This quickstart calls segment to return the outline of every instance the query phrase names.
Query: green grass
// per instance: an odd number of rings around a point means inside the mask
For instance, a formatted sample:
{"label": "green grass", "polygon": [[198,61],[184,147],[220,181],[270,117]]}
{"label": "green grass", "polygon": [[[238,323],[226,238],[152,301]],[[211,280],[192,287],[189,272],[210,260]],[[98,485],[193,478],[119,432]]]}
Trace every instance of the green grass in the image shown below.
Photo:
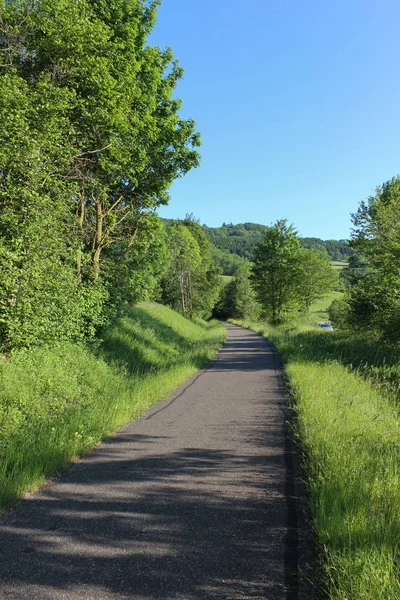
{"label": "green grass", "polygon": [[225,285],[229,283],[233,278],[233,276],[225,275],[221,275],[221,277],[223,285]]}
{"label": "green grass", "polygon": [[[395,393],[398,378],[400,349],[378,347],[368,340],[351,337],[348,333],[328,332],[296,323],[276,328],[264,324],[242,323],[266,336],[276,345],[285,363],[295,415],[294,429],[303,452],[312,515],[321,563],[325,577],[321,586],[321,597],[337,600],[400,600],[400,414]],[[386,360],[382,362],[382,353],[386,354]],[[317,313],[323,309],[315,306]]]}
{"label": "green grass", "polygon": [[312,304],[308,313],[301,317],[296,322],[297,326],[302,326],[303,329],[315,328],[318,324],[318,322],[326,321],[330,320],[329,319],[328,309],[333,300],[339,299],[343,296],[342,292],[333,291],[320,300],[319,300]]}
{"label": "green grass", "polygon": [[153,403],[168,396],[177,386],[194,373],[216,352],[226,337],[225,328],[218,322],[189,321],[167,307],[148,303],[126,310],[119,320],[106,332],[100,349],[92,351],[86,346],[63,343],[53,349],[41,348],[32,351],[17,352],[0,365],[0,508],[6,507],[29,491],[37,489],[45,480],[63,468],[70,461],[81,455],[130,420],[138,417]]}
{"label": "green grass", "polygon": [[349,266],[347,261],[332,261],[332,264],[333,268],[338,269],[342,269]]}

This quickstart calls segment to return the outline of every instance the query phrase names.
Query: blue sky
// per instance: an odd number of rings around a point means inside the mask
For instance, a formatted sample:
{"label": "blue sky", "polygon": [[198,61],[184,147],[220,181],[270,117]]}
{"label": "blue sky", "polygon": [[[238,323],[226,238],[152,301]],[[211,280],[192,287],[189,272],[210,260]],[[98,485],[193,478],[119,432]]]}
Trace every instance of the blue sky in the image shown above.
{"label": "blue sky", "polygon": [[393,0],[300,0],[164,0],[150,42],[161,47],[171,46],[185,72],[176,95],[183,99],[182,117],[193,117],[202,136],[201,166],[173,184],[169,206],[159,210],[162,217],[181,218],[190,212],[210,227],[225,223],[254,222],[268,225],[283,217],[294,224],[301,235],[331,239],[348,238],[351,226],[350,213],[382,183],[400,172],[400,117],[399,36],[400,4]]}

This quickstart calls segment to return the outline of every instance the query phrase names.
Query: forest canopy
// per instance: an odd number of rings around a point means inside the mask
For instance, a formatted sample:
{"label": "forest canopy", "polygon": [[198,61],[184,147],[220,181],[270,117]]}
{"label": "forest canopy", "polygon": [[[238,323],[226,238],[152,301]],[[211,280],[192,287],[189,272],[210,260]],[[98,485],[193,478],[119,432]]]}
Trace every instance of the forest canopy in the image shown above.
{"label": "forest canopy", "polygon": [[148,45],[148,36],[155,24],[158,1],[132,0],[81,0],[72,3],[67,0],[1,0],[0,5],[0,218],[0,345],[5,349],[64,339],[87,339],[110,320],[121,300],[135,302],[149,296],[155,291],[165,265],[165,249],[162,224],[155,215],[155,209],[169,200],[168,189],[172,182],[199,164],[198,148],[200,141],[193,119],[181,119],[179,112],[181,105],[174,92],[183,72],[170,49],[163,50]]}

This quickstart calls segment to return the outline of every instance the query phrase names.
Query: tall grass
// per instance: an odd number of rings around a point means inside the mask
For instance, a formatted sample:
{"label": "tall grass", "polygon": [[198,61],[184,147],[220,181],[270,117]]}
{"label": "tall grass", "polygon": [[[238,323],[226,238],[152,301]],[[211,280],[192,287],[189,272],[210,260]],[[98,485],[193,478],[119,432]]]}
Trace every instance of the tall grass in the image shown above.
{"label": "tall grass", "polygon": [[6,507],[29,490],[34,490],[71,460],[81,455],[128,421],[139,416],[154,402],[167,397],[169,393],[205,363],[219,348],[226,336],[225,328],[219,323],[193,322],[162,306],[148,303],[126,310],[119,320],[104,334],[104,341],[98,350],[92,350],[86,346],[63,343],[52,349],[40,348],[33,351],[17,352],[0,365],[0,508]]}
{"label": "tall grass", "polygon": [[387,394],[392,396],[396,403],[400,392],[400,347],[392,345],[380,343],[375,340],[353,334],[349,332],[336,332],[332,333],[310,328],[305,329],[301,326],[288,325],[276,330],[272,335],[278,335],[278,344],[285,347],[292,357],[296,356],[298,360],[323,363],[334,360],[350,368],[368,381],[375,387],[379,388]]}
{"label": "tall grass", "polygon": [[[310,503],[325,579],[320,596],[334,600],[400,600],[400,412],[393,393],[393,385],[383,385],[382,377],[388,367],[382,361],[381,349],[368,340],[355,339],[346,334],[317,331],[305,331],[303,324],[274,328],[262,324],[242,323],[266,336],[276,345],[285,363],[296,417],[294,428],[304,454],[304,463],[307,476]],[[399,350],[386,348],[385,352],[392,362],[391,369],[398,373],[397,359]]]}

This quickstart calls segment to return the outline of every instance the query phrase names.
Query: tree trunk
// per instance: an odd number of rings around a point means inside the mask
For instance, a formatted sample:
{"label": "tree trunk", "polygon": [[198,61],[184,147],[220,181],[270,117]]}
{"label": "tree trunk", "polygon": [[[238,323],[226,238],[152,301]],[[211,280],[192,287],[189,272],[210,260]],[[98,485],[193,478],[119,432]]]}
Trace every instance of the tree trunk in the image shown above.
{"label": "tree trunk", "polygon": [[[78,212],[79,216],[79,227],[82,233],[85,216],[85,212],[84,193],[81,189],[80,195],[80,199]],[[82,280],[82,275],[81,271],[82,265],[82,250],[80,247],[77,252],[77,278],[80,283]]]}
{"label": "tree trunk", "polygon": [[184,275],[182,272],[180,275],[180,283],[181,301],[182,313],[185,314],[186,312],[186,308],[184,282]]}
{"label": "tree trunk", "polygon": [[95,200],[96,208],[96,231],[94,243],[94,248],[92,261],[94,278],[95,282],[98,278],[100,273],[100,257],[102,248],[103,232],[103,219],[104,217],[102,209],[101,200]]}

